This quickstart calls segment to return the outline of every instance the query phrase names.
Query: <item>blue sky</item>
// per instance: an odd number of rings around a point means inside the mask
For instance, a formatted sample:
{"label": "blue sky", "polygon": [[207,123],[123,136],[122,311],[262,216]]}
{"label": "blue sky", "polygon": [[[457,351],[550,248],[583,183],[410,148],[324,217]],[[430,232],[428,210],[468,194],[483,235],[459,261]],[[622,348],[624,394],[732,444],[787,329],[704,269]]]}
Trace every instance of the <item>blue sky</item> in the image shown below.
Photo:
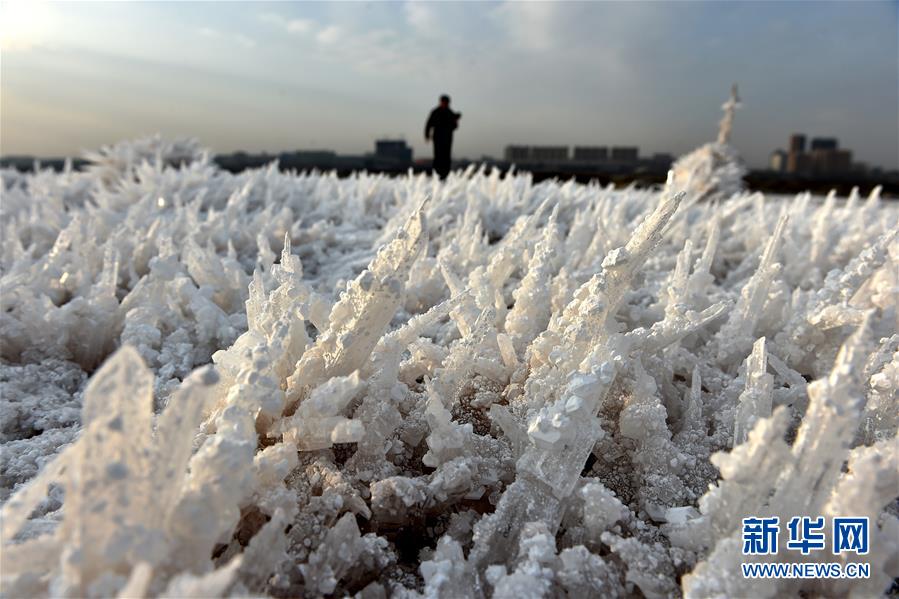
{"label": "blue sky", "polygon": [[745,106],[737,115],[733,142],[752,166],[764,164],[771,149],[784,146],[791,131],[837,138],[861,160],[895,169],[899,163],[899,57],[896,2],[769,3],[765,2],[687,2],[301,3],[273,2],[38,3],[13,1],[0,5],[0,153],[69,154],[124,138],[153,133],[194,136],[216,151],[331,148],[348,154],[369,151],[376,136],[405,136],[419,157],[431,155],[422,137],[423,120],[441,92],[449,92],[463,116],[455,147],[456,156],[500,155],[506,143],[639,145],[643,154],[662,151],[680,154],[714,137],[721,106],[733,81],[739,82]]}

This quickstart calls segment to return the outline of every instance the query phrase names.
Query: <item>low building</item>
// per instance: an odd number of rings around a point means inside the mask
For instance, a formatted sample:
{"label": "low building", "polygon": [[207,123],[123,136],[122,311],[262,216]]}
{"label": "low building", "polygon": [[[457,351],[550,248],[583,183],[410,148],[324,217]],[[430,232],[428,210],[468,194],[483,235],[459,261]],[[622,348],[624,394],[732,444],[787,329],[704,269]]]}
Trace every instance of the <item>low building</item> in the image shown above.
{"label": "low building", "polygon": [[674,162],[674,158],[671,154],[667,153],[654,153],[650,159],[650,163],[657,166],[663,166],[667,168],[669,166]]}
{"label": "low building", "polygon": [[639,152],[637,147],[612,147],[611,152],[611,160],[616,162],[629,163],[637,162],[639,158]]}
{"label": "low building", "polygon": [[814,149],[810,152],[811,160],[811,170],[816,174],[840,175],[845,174],[850,172],[852,168],[852,154],[850,150],[827,149],[822,149]]}
{"label": "low building", "polygon": [[301,150],[299,151],[279,153],[277,157],[280,167],[284,169],[306,170],[315,168],[322,169],[326,169],[333,168],[337,160],[337,156],[334,151],[326,150]]}
{"label": "low building", "polygon": [[505,159],[510,162],[520,164],[550,163],[563,162],[567,161],[569,157],[568,146],[532,146],[510,145],[505,148],[504,155]]}
{"label": "low building", "polygon": [[549,162],[561,162],[568,161],[569,151],[567,146],[531,146],[531,160],[538,163]]}
{"label": "low building", "polygon": [[504,151],[504,157],[506,161],[517,163],[526,162],[530,160],[530,150],[529,146],[515,145],[507,145]]}
{"label": "low building", "polygon": [[393,140],[383,139],[375,141],[375,152],[374,156],[378,159],[393,161],[399,163],[408,164],[412,163],[413,157],[413,149],[406,144],[405,140]]}
{"label": "low building", "polygon": [[573,150],[573,160],[580,162],[589,162],[594,163],[607,161],[609,156],[608,148],[604,146],[575,146]]}

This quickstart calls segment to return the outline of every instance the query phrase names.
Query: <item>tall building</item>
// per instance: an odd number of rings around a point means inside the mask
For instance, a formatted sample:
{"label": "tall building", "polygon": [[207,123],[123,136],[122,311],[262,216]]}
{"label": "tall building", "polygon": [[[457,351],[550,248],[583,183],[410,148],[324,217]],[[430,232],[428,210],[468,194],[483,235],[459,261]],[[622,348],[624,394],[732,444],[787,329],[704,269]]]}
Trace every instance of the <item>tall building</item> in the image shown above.
{"label": "tall building", "polygon": [[795,133],[790,136],[789,141],[789,153],[801,153],[805,152],[806,135],[802,134]]}
{"label": "tall building", "polygon": [[639,151],[637,147],[612,147],[611,152],[611,160],[617,162],[637,162],[638,160]]}
{"label": "tall building", "polygon": [[805,150],[806,138],[805,134],[793,133],[789,139],[789,149],[787,155],[785,168],[786,172],[793,173],[798,173],[806,170]]}
{"label": "tall building", "polygon": [[573,160],[583,162],[604,162],[608,160],[608,148],[604,146],[575,146],[573,152]]}
{"label": "tall building", "polygon": [[404,163],[411,163],[413,156],[412,148],[408,146],[404,140],[389,140],[383,139],[375,141],[375,157],[381,159],[389,160]]}

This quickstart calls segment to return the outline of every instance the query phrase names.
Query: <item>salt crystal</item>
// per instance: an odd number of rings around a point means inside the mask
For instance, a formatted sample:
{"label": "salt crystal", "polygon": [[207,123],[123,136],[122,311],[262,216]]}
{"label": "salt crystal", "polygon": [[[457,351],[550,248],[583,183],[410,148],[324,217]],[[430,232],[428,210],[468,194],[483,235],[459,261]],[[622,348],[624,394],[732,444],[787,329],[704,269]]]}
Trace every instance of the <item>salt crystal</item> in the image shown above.
{"label": "salt crystal", "polygon": [[[274,595],[449,596],[625,596],[880,595],[899,554],[899,521],[888,511],[898,483],[896,315],[899,208],[873,191],[868,198],[779,197],[743,191],[734,89],[716,140],[677,160],[662,191],[533,180],[529,174],[471,168],[442,182],[426,175],[283,173],[273,166],[232,174],[218,169],[196,142],[150,138],[103,148],[84,171],[19,173],[3,169],[0,323],[4,596]],[[791,516],[864,516],[873,521],[869,579],[752,581],[738,577],[740,520],[748,515]]]}

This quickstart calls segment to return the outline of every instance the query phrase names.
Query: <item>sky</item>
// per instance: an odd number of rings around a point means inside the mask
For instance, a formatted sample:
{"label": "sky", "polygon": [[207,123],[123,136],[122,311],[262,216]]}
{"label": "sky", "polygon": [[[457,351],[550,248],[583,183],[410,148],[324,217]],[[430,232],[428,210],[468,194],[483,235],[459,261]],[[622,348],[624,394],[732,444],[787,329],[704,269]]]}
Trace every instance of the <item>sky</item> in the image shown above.
{"label": "sky", "polygon": [[28,0],[0,2],[0,155],[70,156],[124,139],[153,134],[195,137],[215,152],[329,149],[356,154],[371,151],[376,137],[405,138],[420,158],[432,155],[422,135],[425,118],[441,93],[449,93],[462,116],[454,147],[455,157],[501,156],[506,144],[638,145],[643,156],[662,151],[679,155],[715,137],[721,106],[733,82],[739,82],[743,105],[736,118],[732,142],[751,166],[764,166],[772,149],[784,148],[791,132],[837,138],[858,160],[889,168],[899,168],[899,3],[895,2],[305,2],[197,2],[45,3]]}

